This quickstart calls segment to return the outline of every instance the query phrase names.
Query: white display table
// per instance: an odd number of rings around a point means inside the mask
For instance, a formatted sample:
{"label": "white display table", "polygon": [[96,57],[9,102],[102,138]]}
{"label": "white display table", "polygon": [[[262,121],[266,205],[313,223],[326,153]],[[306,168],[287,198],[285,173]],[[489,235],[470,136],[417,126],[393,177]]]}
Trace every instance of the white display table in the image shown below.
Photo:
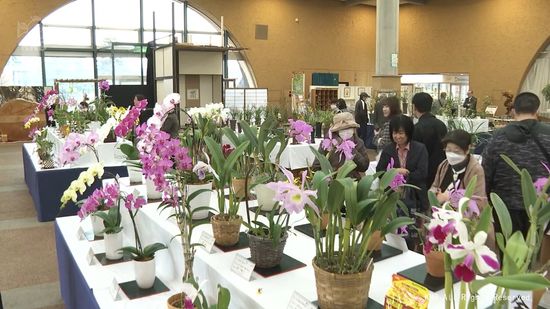
{"label": "white display table", "polygon": [[[162,242],[169,244],[169,249],[160,251],[156,255],[157,275],[171,291],[148,297],[132,300],[123,295],[121,300],[114,301],[109,291],[113,276],[119,282],[134,280],[133,262],[126,262],[108,266],[88,265],[86,255],[90,247],[97,253],[103,252],[103,240],[91,242],[77,239],[77,231],[81,224],[77,217],[58,218],[56,222],[62,237],[65,241],[97,303],[102,308],[165,308],[166,299],[181,289],[181,279],[183,272],[183,257],[180,239],[176,238],[170,242],[171,237],[179,232],[174,222],[166,219],[168,214],[158,214],[157,204],[148,204],[143,208],[137,219],[143,243]],[[317,299],[314,274],[311,262],[315,252],[313,239],[295,230],[291,230],[284,253],[308,265],[302,268],[266,278],[254,273],[251,281],[246,281],[231,271],[230,266],[237,253],[249,258],[250,253],[248,248],[226,253],[219,251],[209,254],[199,247],[195,256],[194,272],[201,283],[206,280],[202,287],[210,301],[215,296],[217,283],[231,290],[231,308],[286,308],[292,295],[296,291],[312,302]],[[375,263],[369,295],[376,302],[383,304],[385,295],[391,284],[392,274],[423,263],[424,256],[408,251],[394,257]],[[486,308],[491,303],[495,288],[490,285],[480,290],[479,307]],[[444,291],[430,294],[430,308],[439,309],[444,307]],[[133,243],[132,231],[126,211],[123,218],[125,245]],[[211,225],[202,225],[195,229],[193,237],[195,241],[199,239],[202,231],[212,234]],[[293,215],[290,220],[292,226],[307,222],[303,217]],[[455,284],[455,298],[459,298],[459,283]],[[85,230],[90,231],[91,227],[86,220],[82,225]],[[240,212],[246,220],[245,207],[243,202]],[[215,205],[216,194],[212,194],[212,205]],[[64,283],[62,280],[62,296]]]}
{"label": "white display table", "polygon": [[[315,159],[315,154],[311,151],[310,147],[312,147],[317,150],[318,150],[321,143],[322,139],[316,137],[315,143],[311,144],[307,143],[303,143],[295,145],[289,143],[282,153],[280,157],[280,165],[286,168],[291,170],[304,169],[312,166]],[[280,148],[279,142],[274,148],[270,155],[271,161],[274,162],[277,154]]]}

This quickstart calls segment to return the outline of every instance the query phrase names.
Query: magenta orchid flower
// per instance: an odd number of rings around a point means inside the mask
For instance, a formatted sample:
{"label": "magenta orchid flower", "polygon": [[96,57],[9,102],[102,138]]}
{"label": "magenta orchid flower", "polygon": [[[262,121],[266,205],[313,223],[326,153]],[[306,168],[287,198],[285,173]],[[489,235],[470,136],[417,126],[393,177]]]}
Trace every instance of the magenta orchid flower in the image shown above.
{"label": "magenta orchid flower", "polygon": [[110,88],[109,82],[107,80],[103,80],[99,82],[99,88],[103,91],[108,91]]}
{"label": "magenta orchid flower", "polygon": [[336,153],[340,152],[340,160],[342,159],[342,155],[344,155],[346,161],[347,160],[352,160],[354,156],[353,154],[353,150],[354,150],[356,145],[353,141],[349,140],[345,140],[337,146],[336,147]]}
{"label": "magenta orchid flower", "polygon": [[146,108],[148,103],[147,99],[145,99],[135,103],[135,105],[130,108],[126,115],[114,129],[115,135],[119,137],[126,137],[133,129],[136,125],[138,119],[142,111],[142,110]]}
{"label": "magenta orchid flower", "polygon": [[458,260],[463,259],[459,268],[455,268],[455,274],[462,277],[465,281],[469,279],[473,280],[464,268],[468,268],[472,273],[474,269],[473,266],[475,265],[481,274],[485,274],[499,269],[500,265],[495,253],[490,250],[485,244],[487,237],[487,233],[483,231],[480,231],[475,234],[472,242],[468,238],[468,231],[466,226],[461,220],[456,226],[458,233],[459,244],[448,244],[445,250],[453,260]]}
{"label": "magenta orchid flower", "polygon": [[282,167],[281,168],[282,171],[287,178],[289,182],[272,182],[267,184],[267,187],[275,191],[274,201],[278,201],[281,205],[281,211],[286,210],[289,214],[296,213],[300,213],[307,206],[311,207],[315,211],[318,216],[319,214],[319,208],[312,202],[311,197],[316,198],[317,196],[317,190],[304,190],[307,171],[302,172],[302,183],[300,188],[294,184],[294,178],[291,172]]}
{"label": "magenta orchid flower", "polygon": [[302,120],[297,120],[289,119],[290,127],[289,137],[294,138],[300,143],[305,141],[309,142],[310,140],[311,134],[313,130],[313,127]]}
{"label": "magenta orchid flower", "polygon": [[[406,179],[405,178],[402,174],[398,173],[397,173],[393,180],[391,181],[389,185],[392,190],[406,183]],[[390,170],[390,169],[394,168],[395,163],[393,157],[390,157],[390,161],[387,166],[386,170]]]}

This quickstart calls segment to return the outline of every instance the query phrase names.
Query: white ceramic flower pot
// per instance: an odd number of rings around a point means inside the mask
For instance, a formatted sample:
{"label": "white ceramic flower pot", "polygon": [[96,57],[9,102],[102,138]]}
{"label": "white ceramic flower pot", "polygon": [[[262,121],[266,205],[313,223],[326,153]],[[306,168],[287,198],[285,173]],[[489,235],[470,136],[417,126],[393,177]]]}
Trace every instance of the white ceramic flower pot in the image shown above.
{"label": "white ceramic flower pot", "polygon": [[157,191],[156,189],[153,181],[149,179],[146,179],[146,183],[147,195],[148,199],[159,199],[162,197],[162,193]]}
{"label": "white ceramic flower pot", "polygon": [[123,236],[121,231],[117,233],[110,234],[105,232],[104,237],[104,241],[106,258],[110,260],[117,260],[122,258],[123,254],[118,250],[123,247]]}
{"label": "white ceramic flower pot", "polygon": [[[206,189],[211,191],[199,193],[194,199],[190,201],[190,206],[191,212],[197,208],[207,206],[205,207],[209,207],[211,199],[212,189],[212,182],[204,184],[193,185],[191,184],[187,185],[187,194],[188,196],[197,191],[202,189]],[[194,213],[192,218],[195,220],[204,219],[208,217],[208,210],[201,210]]]}
{"label": "white ceramic flower pot", "polygon": [[[102,219],[99,217],[92,214],[91,217],[91,221],[93,229],[93,232],[95,236],[103,236],[104,233],[102,232],[104,229],[103,219]],[[108,211],[100,211],[105,213]]]}
{"label": "white ceramic flower pot", "polygon": [[156,274],[155,259],[153,259],[146,261],[134,261],[135,274],[136,282],[139,288],[144,289],[148,289],[152,287],[154,283]]}
{"label": "white ceramic flower pot", "polygon": [[275,196],[276,192],[273,190],[267,187],[266,184],[259,184],[255,186],[255,190],[257,198],[258,204],[263,211],[270,211],[275,207],[276,203],[277,202],[273,200]]}
{"label": "white ceramic flower pot", "polygon": [[[127,166],[128,173],[130,180],[131,183],[137,183],[142,184],[143,182],[143,177],[142,170],[138,168],[131,166]],[[127,162],[130,164],[137,163],[140,161],[138,160],[127,160],[131,162]]]}

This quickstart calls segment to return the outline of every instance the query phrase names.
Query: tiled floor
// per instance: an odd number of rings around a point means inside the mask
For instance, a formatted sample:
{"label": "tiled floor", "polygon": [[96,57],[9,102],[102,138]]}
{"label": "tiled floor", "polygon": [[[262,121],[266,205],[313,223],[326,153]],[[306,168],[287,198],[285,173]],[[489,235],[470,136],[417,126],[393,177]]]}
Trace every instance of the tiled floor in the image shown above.
{"label": "tiled floor", "polygon": [[53,222],[42,223],[37,221],[32,199],[24,182],[21,149],[21,143],[1,143],[0,148],[0,199],[0,289],[4,309],[33,309],[37,308],[60,309],[64,307],[59,291],[59,287]]}

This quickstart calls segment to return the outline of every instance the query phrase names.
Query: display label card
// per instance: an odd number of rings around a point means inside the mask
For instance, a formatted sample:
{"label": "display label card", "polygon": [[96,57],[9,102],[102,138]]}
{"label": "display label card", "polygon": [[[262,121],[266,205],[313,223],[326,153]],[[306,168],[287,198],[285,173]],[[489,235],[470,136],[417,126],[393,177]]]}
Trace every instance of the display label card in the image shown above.
{"label": "display label card", "polygon": [[208,233],[204,231],[201,234],[199,241],[200,244],[202,244],[203,248],[206,252],[211,253],[214,245],[215,240],[213,236]]}
{"label": "display label card", "polygon": [[118,295],[119,295],[120,287],[115,277],[113,280],[110,286],[109,287],[109,292],[111,296],[114,301],[117,301]]}
{"label": "display label card", "polygon": [[86,240],[85,234],[81,226],[80,226],[77,231],[77,235],[76,235],[78,240]]}
{"label": "display label card", "polygon": [[515,308],[530,309],[534,308],[532,302],[533,302],[532,291],[526,291],[510,290],[510,293],[508,297],[508,308]]}
{"label": "display label card", "polygon": [[318,308],[314,305],[307,299],[303,296],[297,292],[296,291],[293,293],[287,308],[288,309],[316,309]]}
{"label": "display label card", "polygon": [[87,259],[88,265],[93,265],[94,263],[95,255],[92,249],[93,248],[89,248],[87,255]]}
{"label": "display label card", "polygon": [[230,270],[249,282],[253,271],[255,267],[255,263],[254,263],[250,261],[246,258],[239,254],[236,254],[235,259],[234,259]]}

